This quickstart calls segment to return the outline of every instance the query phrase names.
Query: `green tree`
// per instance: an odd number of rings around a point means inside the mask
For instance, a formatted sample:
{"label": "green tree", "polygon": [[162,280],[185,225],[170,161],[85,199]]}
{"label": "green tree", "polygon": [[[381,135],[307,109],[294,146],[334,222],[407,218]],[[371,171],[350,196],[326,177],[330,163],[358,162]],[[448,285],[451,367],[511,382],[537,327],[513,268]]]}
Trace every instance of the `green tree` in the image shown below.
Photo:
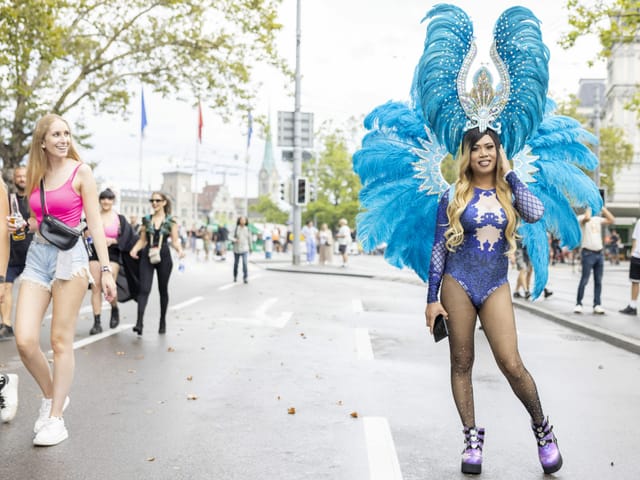
{"label": "green tree", "polygon": [[337,129],[322,135],[321,138],[323,148],[317,157],[303,165],[303,173],[316,184],[316,199],[308,204],[303,216],[303,223],[314,218],[318,224],[326,223],[334,230],[340,218],[345,218],[353,229],[355,222],[355,218],[359,210],[359,204],[358,195],[361,187],[359,179],[353,170],[352,161],[352,155],[347,146],[347,136],[344,131]]}
{"label": "green tree", "polygon": [[256,204],[251,206],[250,210],[263,216],[265,222],[270,223],[285,224],[289,217],[289,213],[282,210],[267,196],[260,196],[258,199]]}
{"label": "green tree", "polygon": [[[600,138],[599,153],[601,178],[600,180],[601,186],[610,192],[615,191],[615,182],[614,177],[618,173],[625,167],[631,164],[633,157],[633,149],[632,145],[626,142],[624,132],[621,128],[615,127],[600,127]],[[578,113],[579,100],[575,95],[571,95],[568,101],[562,102],[558,105],[558,113],[572,117],[580,121],[582,125],[593,133],[593,129],[588,126],[587,118]]]}
{"label": "green tree", "polygon": [[[572,48],[581,36],[592,34],[598,35],[602,48],[596,56],[603,59],[609,58],[615,45],[623,43],[630,43],[638,41],[640,29],[640,7],[637,0],[599,0],[587,4],[580,0],[567,0],[566,5],[569,12],[569,23],[572,29],[561,38],[560,45],[566,49]],[[640,88],[626,106],[640,115]]]}
{"label": "green tree", "polygon": [[[0,2],[0,157],[3,161],[5,181],[28,152],[28,144],[36,120],[48,111],[66,115],[72,111],[83,113],[90,107],[97,113],[126,115],[132,94],[132,86],[142,82],[161,94],[201,100],[227,118],[231,111],[248,111],[257,86],[252,78],[253,66],[263,62],[287,73],[287,68],[275,49],[275,33],[282,27],[277,21],[277,7],[282,0],[16,0]],[[82,143],[88,139],[87,128],[79,121],[74,127],[76,140]]]}

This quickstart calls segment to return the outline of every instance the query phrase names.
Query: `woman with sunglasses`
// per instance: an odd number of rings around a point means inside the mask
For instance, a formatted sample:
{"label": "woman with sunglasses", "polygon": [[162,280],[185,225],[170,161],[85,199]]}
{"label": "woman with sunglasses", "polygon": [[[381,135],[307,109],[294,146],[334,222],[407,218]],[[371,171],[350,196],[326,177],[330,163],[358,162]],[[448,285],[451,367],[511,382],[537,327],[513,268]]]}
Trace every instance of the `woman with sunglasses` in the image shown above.
{"label": "woman with sunglasses", "polygon": [[168,286],[173,264],[168,244],[169,240],[181,259],[185,256],[178,234],[178,225],[176,220],[171,214],[171,206],[168,198],[163,192],[153,192],[149,200],[153,213],[143,216],[139,239],[130,251],[130,256],[135,259],[139,259],[139,283],[137,320],[133,331],[141,336],[143,332],[143,319],[153,280],[153,273],[157,271],[158,286],[160,297],[160,319],[158,333],[162,334],[166,333],[166,314],[169,301]]}

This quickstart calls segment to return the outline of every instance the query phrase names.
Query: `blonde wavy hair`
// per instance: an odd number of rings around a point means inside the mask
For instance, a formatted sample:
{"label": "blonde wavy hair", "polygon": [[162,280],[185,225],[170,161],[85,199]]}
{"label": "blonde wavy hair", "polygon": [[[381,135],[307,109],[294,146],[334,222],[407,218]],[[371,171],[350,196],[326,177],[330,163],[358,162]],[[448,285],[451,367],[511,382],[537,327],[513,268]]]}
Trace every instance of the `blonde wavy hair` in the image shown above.
{"label": "blonde wavy hair", "polygon": [[[70,132],[69,123],[60,116],[56,114],[45,114],[37,123],[32,138],[27,166],[27,178],[26,193],[28,198],[33,190],[38,187],[41,179],[44,178],[48,165],[48,159],[43,147],[44,143],[45,137],[54,121],[59,120],[65,123]],[[82,161],[75,147],[72,138],[71,140],[67,157],[82,163]]]}
{"label": "blonde wavy hair", "polygon": [[[465,133],[457,158],[459,164],[459,177],[455,184],[455,193],[447,208],[447,214],[449,222],[449,227],[445,232],[446,246],[449,251],[453,251],[464,242],[464,230],[460,220],[462,214],[472,198],[474,191],[472,182],[473,178],[473,172],[470,167],[471,149],[484,135],[489,135],[492,139],[499,156],[501,143],[497,134],[489,129],[481,133],[477,127]],[[495,171],[497,198],[505,213],[507,220],[507,225],[505,229],[505,235],[509,248],[505,255],[510,255],[516,251],[516,232],[519,222],[519,215],[512,203],[512,190],[504,178],[504,173],[498,160]]]}

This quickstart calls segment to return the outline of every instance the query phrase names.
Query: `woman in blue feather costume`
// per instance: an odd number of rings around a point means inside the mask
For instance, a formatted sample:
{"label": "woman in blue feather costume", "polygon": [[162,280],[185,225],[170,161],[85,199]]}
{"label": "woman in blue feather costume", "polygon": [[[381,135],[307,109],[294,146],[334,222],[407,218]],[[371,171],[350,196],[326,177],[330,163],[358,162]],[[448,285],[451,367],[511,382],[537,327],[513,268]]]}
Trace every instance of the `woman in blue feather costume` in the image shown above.
{"label": "woman in blue feather costume", "polygon": [[[363,211],[357,218],[359,237],[366,251],[386,242],[385,258],[395,267],[410,267],[429,285],[425,317],[431,330],[438,315],[442,315],[448,323],[452,390],[466,439],[461,461],[463,473],[481,473],[484,429],[476,426],[471,372],[474,358],[474,327],[478,316],[498,365],[530,415],[543,472],[552,473],[561,469],[562,460],[554,433],[542,409],[535,382],[523,364],[518,351],[513,307],[507,276],[508,266],[507,255],[514,250],[517,235],[529,253],[535,274],[533,298],[539,297],[546,283],[549,248],[546,234],[551,233],[571,249],[580,243],[580,230],[573,208],[590,206],[595,212],[601,208],[599,191],[583,170],[595,169],[598,160],[582,142],[595,143],[595,139],[573,119],[553,114],[556,106],[547,96],[549,51],[542,41],[538,19],[525,7],[513,7],[502,13],[495,25],[491,57],[500,81],[494,89],[491,71],[483,65],[472,77],[472,89],[466,91],[466,80],[476,53],[472,24],[465,12],[455,6],[439,4],[425,16],[428,23],[424,52],[415,71],[410,103],[390,102],[374,109],[365,119],[366,135],[361,149],[354,155],[354,170],[359,174],[363,187],[360,195]],[[441,162],[450,153],[459,163],[459,178],[451,187],[441,174]]]}

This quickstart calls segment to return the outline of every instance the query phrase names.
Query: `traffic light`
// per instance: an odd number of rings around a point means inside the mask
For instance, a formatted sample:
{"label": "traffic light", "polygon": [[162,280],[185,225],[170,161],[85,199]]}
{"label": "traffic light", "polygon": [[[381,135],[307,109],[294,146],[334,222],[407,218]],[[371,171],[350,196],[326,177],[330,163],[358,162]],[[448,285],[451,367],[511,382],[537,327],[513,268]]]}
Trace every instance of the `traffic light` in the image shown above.
{"label": "traffic light", "polygon": [[286,187],[285,182],[281,182],[279,192],[280,190],[280,200],[286,200]]}
{"label": "traffic light", "polygon": [[296,205],[306,205],[308,201],[307,179],[304,177],[300,177],[296,179],[295,200]]}
{"label": "traffic light", "polygon": [[313,202],[317,201],[317,185],[314,183],[310,183],[309,186],[309,202]]}

